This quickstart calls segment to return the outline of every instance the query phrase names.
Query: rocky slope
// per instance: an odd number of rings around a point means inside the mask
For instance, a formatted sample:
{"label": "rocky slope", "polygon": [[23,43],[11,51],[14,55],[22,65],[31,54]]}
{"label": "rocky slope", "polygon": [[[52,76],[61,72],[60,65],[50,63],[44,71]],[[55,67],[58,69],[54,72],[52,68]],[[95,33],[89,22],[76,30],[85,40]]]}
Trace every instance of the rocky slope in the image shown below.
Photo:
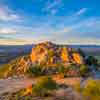
{"label": "rocky slope", "polygon": [[5,74],[5,76],[11,76],[13,73],[18,75],[18,74],[26,72],[29,67],[35,65],[40,65],[53,67],[56,66],[57,68],[58,64],[65,66],[68,66],[72,64],[76,65],[77,66],[81,66],[79,65],[84,64],[84,60],[82,56],[80,55],[82,54],[77,53],[79,52],[71,48],[61,45],[57,45],[50,42],[42,42],[44,43],[40,43],[33,47],[31,52],[28,56],[24,56],[19,59],[18,61],[14,62],[13,63],[9,69]]}
{"label": "rocky slope", "polygon": [[79,52],[74,50],[74,49],[64,46],[57,45],[50,42],[45,42],[43,43],[37,44],[33,49],[32,47],[32,51],[30,57],[32,58],[30,58],[32,63],[49,65],[51,64],[51,65],[59,63],[64,64],[76,64],[78,65],[83,64],[84,60],[83,62],[83,57],[78,53]]}

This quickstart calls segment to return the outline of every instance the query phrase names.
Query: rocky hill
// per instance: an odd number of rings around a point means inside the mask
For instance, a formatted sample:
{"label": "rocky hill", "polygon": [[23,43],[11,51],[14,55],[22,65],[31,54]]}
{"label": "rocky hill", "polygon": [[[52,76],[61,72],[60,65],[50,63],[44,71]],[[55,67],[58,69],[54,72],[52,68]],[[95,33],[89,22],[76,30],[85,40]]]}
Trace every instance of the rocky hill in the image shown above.
{"label": "rocky hill", "polygon": [[68,47],[68,49],[66,46],[62,46],[54,44],[50,42],[45,42],[43,43],[37,44],[33,49],[32,47],[32,51],[30,57],[32,63],[39,64],[51,65],[59,63],[68,65],[69,64],[73,64],[71,63],[76,64],[83,64],[83,60],[82,56],[78,53],[79,52],[73,49]]}
{"label": "rocky hill", "polygon": [[35,65],[40,65],[53,67],[56,66],[57,68],[58,64],[65,66],[68,66],[73,64],[77,66],[81,66],[79,65],[84,64],[84,60],[80,53],[74,49],[61,45],[54,44],[50,42],[42,42],[44,43],[40,43],[34,46],[32,49],[31,53],[29,55],[21,57],[18,61],[13,62],[6,73],[5,76],[9,76],[13,74],[14,72],[14,74],[18,74],[26,72],[29,67]]}

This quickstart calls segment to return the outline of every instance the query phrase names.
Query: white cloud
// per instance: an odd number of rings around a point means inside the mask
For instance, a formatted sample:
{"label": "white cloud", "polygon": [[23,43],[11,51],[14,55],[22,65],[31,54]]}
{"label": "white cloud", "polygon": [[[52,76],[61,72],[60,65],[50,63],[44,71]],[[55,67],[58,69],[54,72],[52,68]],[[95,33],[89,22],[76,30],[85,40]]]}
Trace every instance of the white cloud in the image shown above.
{"label": "white cloud", "polygon": [[1,28],[0,30],[0,34],[13,34],[17,32],[15,29],[11,28]]}
{"label": "white cloud", "polygon": [[20,17],[21,18],[18,14],[15,14],[12,10],[5,6],[0,6],[0,20],[3,21],[20,21]]}
{"label": "white cloud", "polygon": [[42,9],[44,11],[42,12],[47,12],[53,15],[55,15],[58,11],[60,7],[61,9],[63,2],[62,4],[62,0],[54,0],[53,2],[49,2],[49,1],[46,2],[46,6]]}
{"label": "white cloud", "polygon": [[29,41],[21,39],[0,39],[0,44],[5,45],[18,45],[31,44],[34,42],[30,41]]}
{"label": "white cloud", "polygon": [[58,44],[67,44],[65,45],[70,44],[74,44],[72,45],[77,44],[82,45],[86,44],[91,45],[100,45],[100,39],[94,38],[86,38],[76,37],[72,37],[66,38],[66,39],[61,37],[57,38],[54,38],[54,36],[50,37],[42,36],[44,37],[34,38],[29,40],[23,39],[0,39],[0,44],[5,45],[18,45],[29,44],[40,43],[38,42],[48,41],[48,40]]}
{"label": "white cloud", "polygon": [[88,37],[90,38],[87,37],[85,38],[80,37],[70,37],[66,40],[63,40],[63,43],[74,44],[79,44],[83,45],[81,44],[85,45],[83,44],[94,45],[100,45],[100,39]]}
{"label": "white cloud", "polygon": [[56,6],[60,4],[61,2],[61,0],[54,0],[54,2],[48,4],[48,5],[47,9],[51,9]]}
{"label": "white cloud", "polygon": [[80,15],[84,14],[87,10],[87,8],[82,8],[78,11],[77,11],[75,15],[79,16]]}

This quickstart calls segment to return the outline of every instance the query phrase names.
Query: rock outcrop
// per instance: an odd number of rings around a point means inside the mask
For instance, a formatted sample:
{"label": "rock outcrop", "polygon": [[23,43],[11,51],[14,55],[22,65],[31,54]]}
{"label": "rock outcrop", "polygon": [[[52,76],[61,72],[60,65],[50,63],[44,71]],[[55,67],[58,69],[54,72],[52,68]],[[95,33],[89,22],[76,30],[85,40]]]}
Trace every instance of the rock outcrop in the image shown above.
{"label": "rock outcrop", "polygon": [[79,65],[84,63],[83,58],[79,53],[71,48],[64,46],[57,45],[50,42],[46,42],[38,44],[36,46],[32,48],[32,51],[30,56],[31,58],[31,62],[34,64],[39,64],[52,65],[57,64],[57,63],[69,65],[70,64],[75,64]]}
{"label": "rock outcrop", "polygon": [[82,58],[81,54],[77,53],[79,52],[71,48],[61,45],[57,45],[50,42],[42,42],[44,43],[40,43],[36,45],[32,48],[32,50],[30,54],[26,56],[20,57],[21,58],[16,60],[18,61],[13,61],[15,62],[11,63],[9,69],[5,75],[5,77],[10,76],[14,75],[12,74],[19,75],[25,73],[30,66],[36,65],[40,65],[54,67],[54,66],[58,67],[58,65],[69,66],[72,64],[79,66],[82,64],[84,64],[83,57]]}

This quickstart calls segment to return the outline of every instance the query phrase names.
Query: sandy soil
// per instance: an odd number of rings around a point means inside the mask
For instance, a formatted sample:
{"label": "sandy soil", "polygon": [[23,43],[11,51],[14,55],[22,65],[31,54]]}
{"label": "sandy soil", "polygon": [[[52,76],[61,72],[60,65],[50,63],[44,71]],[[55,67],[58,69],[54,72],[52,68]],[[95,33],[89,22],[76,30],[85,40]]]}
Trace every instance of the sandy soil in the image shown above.
{"label": "sandy soil", "polygon": [[0,95],[4,93],[11,92],[9,93],[15,92],[30,85],[34,82],[32,79],[26,78],[15,78],[17,79],[11,78],[7,78],[9,79],[0,79]]}
{"label": "sandy soil", "polygon": [[79,77],[75,78],[64,78],[60,79],[58,78],[59,79],[55,78],[53,79],[59,84],[64,84],[70,86],[72,86],[80,83],[81,82],[81,78]]}
{"label": "sandy soil", "polygon": [[[11,92],[9,93],[15,92],[23,88],[30,86],[30,85],[35,83],[36,82],[35,79],[24,78],[20,77],[21,78],[12,78],[4,79],[0,79],[0,95],[4,93]],[[80,82],[80,78],[67,78],[63,79],[53,79],[56,80],[57,83],[62,84],[63,83],[67,85],[74,85]]]}

